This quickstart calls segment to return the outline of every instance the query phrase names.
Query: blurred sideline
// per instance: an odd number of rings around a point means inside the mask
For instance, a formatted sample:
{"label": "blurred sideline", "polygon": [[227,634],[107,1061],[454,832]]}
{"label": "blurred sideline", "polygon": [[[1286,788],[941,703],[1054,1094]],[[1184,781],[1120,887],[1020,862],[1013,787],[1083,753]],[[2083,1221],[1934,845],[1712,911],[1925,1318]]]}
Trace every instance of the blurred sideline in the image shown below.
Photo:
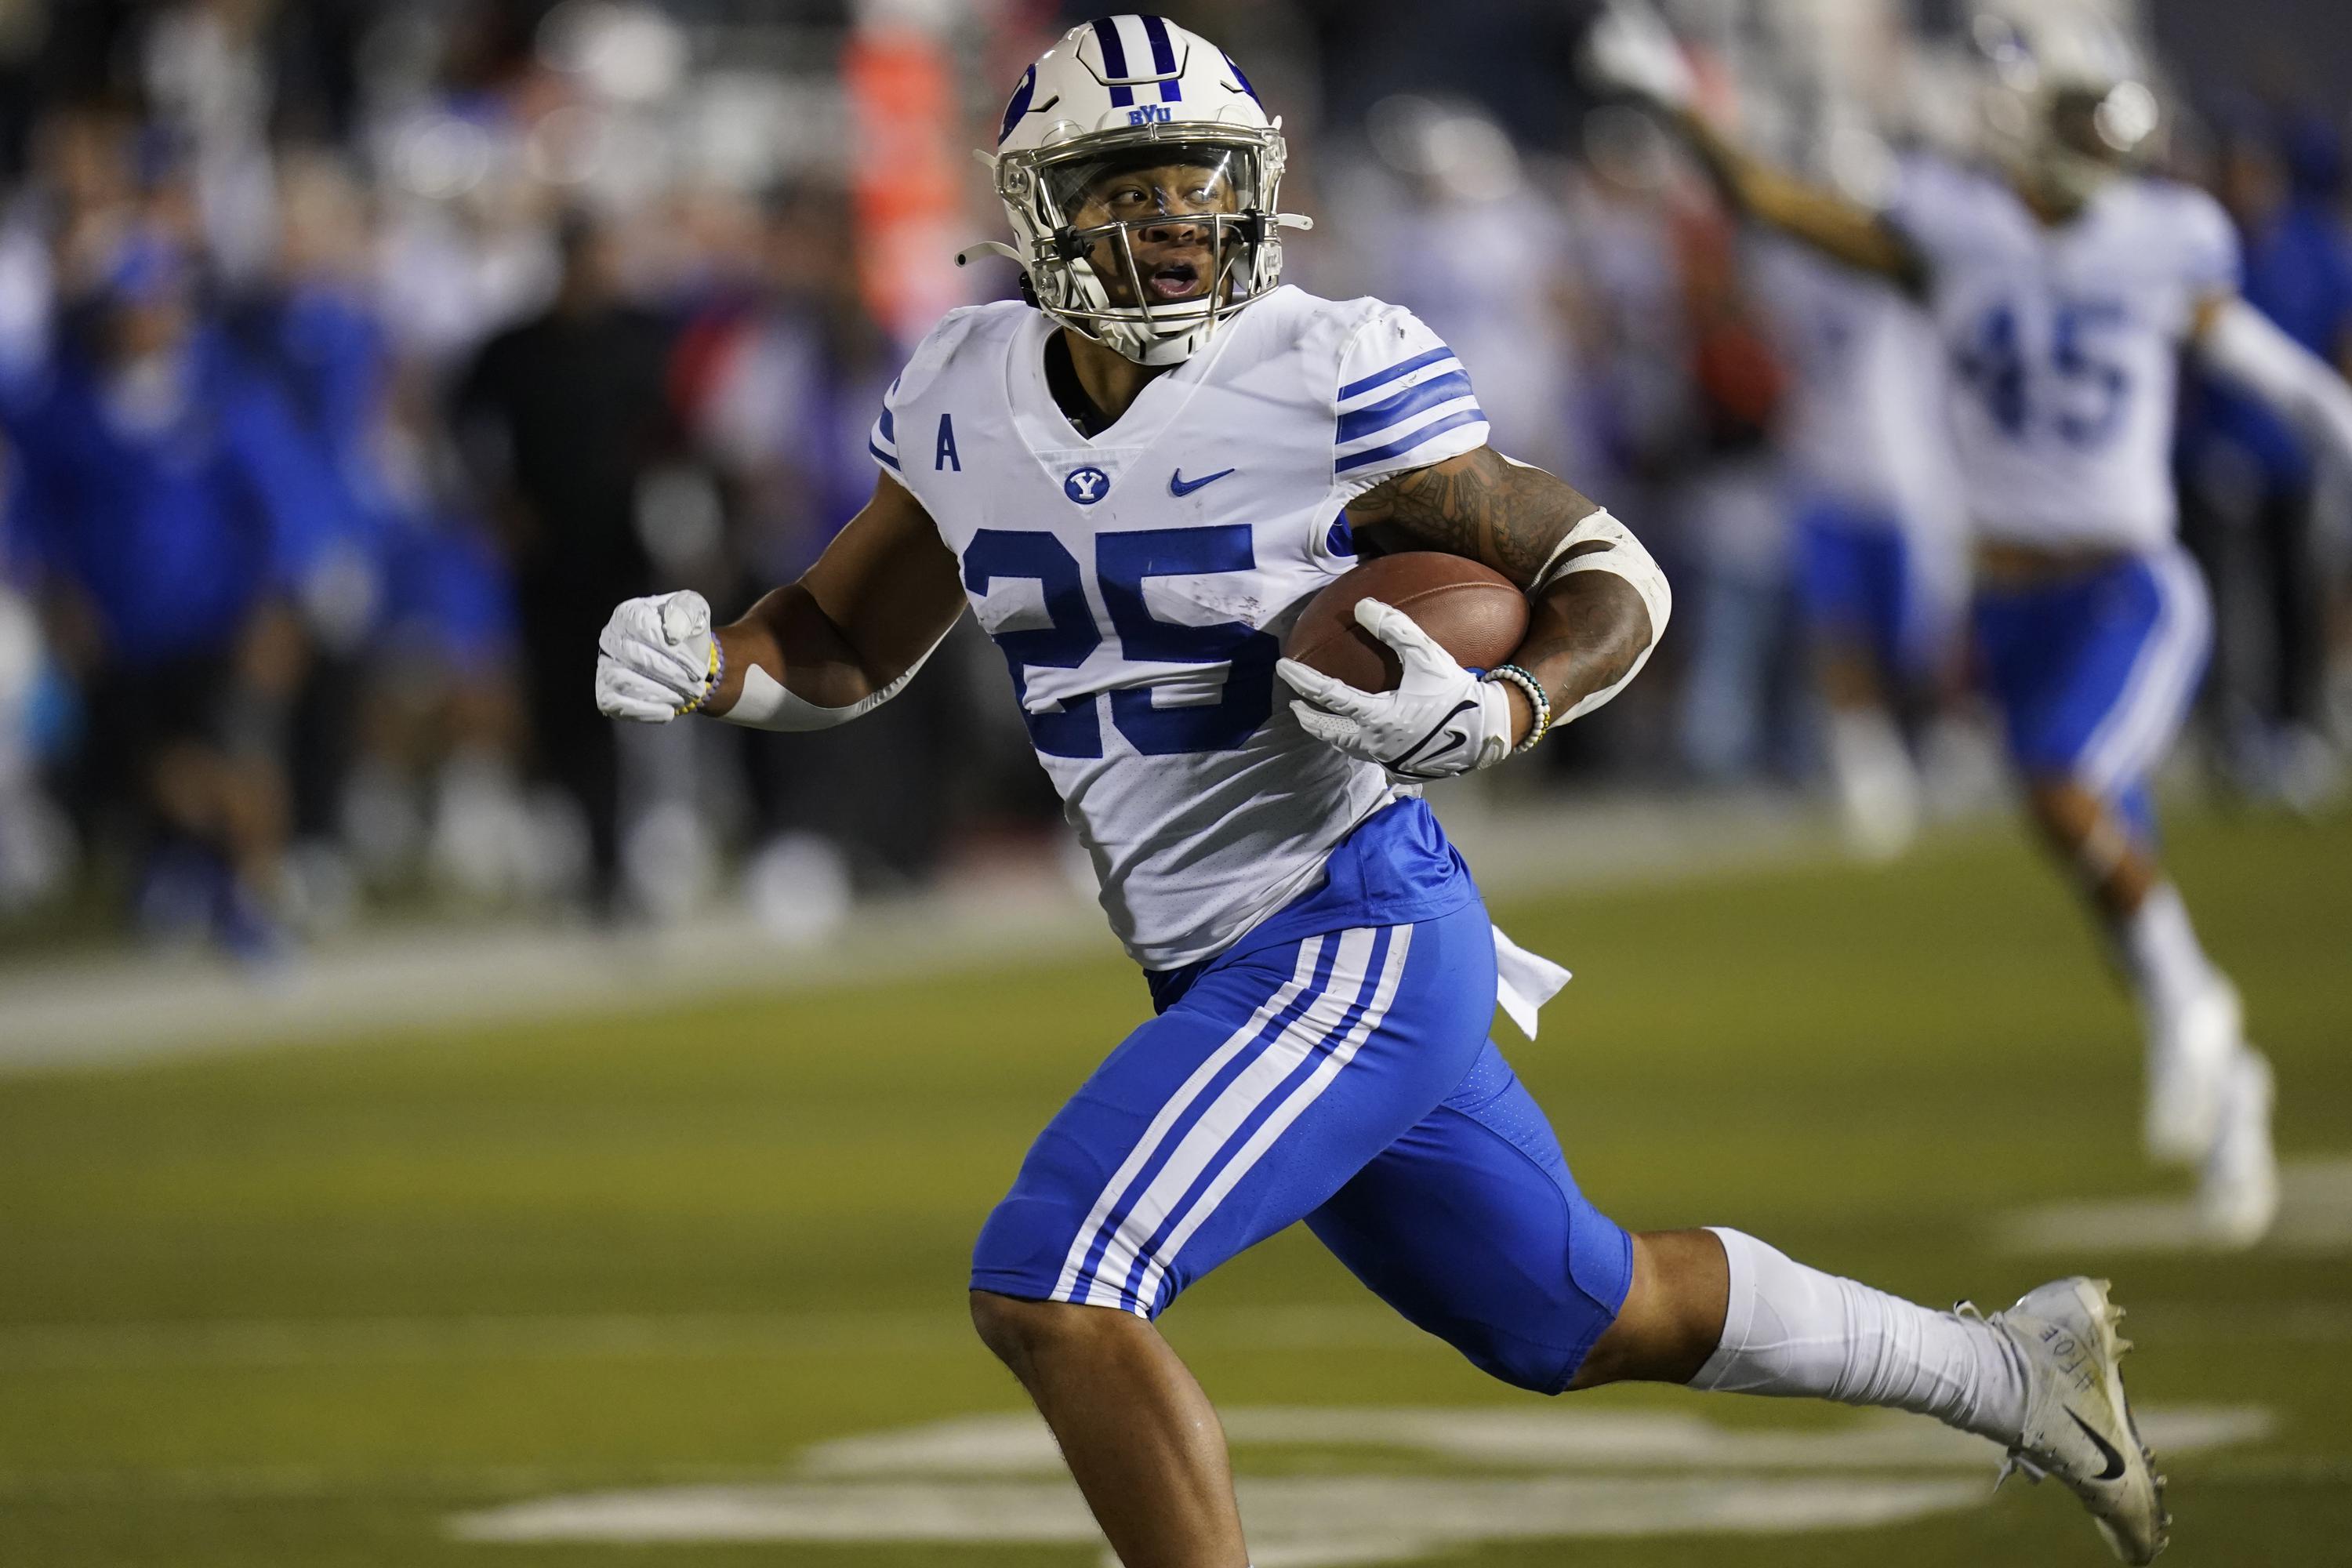
{"label": "blurred sideline", "polygon": [[[1094,900],[1041,858],[1024,876],[992,864],[927,893],[864,904],[826,939],[799,947],[779,945],[732,900],[668,928],[554,928],[526,921],[461,928],[437,924],[362,931],[263,977],[198,954],[168,961],[137,952],[0,968],[0,1072],[113,1065],[194,1052],[226,1052],[294,1042],[331,1043],[425,1029],[655,1008],[723,995],[769,995],[904,975],[928,975],[1004,962],[1024,963],[1117,952]],[[1780,792],[1666,799],[1633,792],[1571,805],[1438,799],[1447,826],[1493,900],[1834,858],[1839,840],[1833,818]]]}

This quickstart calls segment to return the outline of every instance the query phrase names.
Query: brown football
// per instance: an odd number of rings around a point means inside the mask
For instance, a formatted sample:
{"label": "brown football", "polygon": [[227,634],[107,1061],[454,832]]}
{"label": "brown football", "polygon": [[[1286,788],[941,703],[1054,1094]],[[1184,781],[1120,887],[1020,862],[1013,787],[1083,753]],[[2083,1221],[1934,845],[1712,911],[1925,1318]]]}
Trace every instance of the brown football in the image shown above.
{"label": "brown football", "polygon": [[1285,655],[1360,689],[1378,692],[1395,689],[1402,671],[1395,654],[1360,626],[1353,616],[1359,600],[1372,597],[1403,611],[1464,666],[1483,670],[1505,662],[1525,637],[1529,611],[1524,593],[1502,574],[1466,558],[1437,552],[1411,552],[1374,558],[1348,572],[1312,596],[1285,638]]}

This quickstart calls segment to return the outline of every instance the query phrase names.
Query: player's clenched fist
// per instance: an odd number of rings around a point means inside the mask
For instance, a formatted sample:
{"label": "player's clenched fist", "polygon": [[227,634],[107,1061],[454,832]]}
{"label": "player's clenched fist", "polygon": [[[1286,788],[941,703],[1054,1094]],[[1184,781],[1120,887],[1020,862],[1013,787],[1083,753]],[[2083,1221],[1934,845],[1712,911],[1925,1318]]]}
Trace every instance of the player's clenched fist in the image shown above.
{"label": "player's clenched fist", "polygon": [[722,657],[712,635],[710,609],[701,595],[690,590],[631,600],[617,606],[601,635],[594,688],[598,709],[608,717],[658,723],[699,709],[715,690],[723,669]]}

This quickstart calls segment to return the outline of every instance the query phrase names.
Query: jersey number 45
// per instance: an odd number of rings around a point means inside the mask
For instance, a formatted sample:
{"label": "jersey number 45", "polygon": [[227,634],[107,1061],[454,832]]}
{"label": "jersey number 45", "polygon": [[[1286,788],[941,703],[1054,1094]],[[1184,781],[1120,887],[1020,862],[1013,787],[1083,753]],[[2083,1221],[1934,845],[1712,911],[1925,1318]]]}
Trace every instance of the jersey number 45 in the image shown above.
{"label": "jersey number 45", "polygon": [[2113,300],[2064,300],[2048,317],[2046,342],[2032,342],[2034,320],[2006,300],[1988,309],[1953,358],[1960,380],[1979,395],[1994,425],[2011,439],[2022,441],[2047,431],[2065,445],[2084,449],[2104,445],[2118,429],[2130,387],[2128,373],[2100,352],[2100,336],[2126,323],[2125,308]]}

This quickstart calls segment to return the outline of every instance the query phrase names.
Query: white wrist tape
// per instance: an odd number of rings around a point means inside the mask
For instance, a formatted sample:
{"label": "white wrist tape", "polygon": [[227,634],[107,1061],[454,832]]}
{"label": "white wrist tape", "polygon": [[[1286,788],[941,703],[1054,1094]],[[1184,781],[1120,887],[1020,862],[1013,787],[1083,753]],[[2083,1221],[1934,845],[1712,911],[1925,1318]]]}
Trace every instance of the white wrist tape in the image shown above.
{"label": "white wrist tape", "polygon": [[2314,441],[2333,448],[2340,459],[2352,464],[2352,388],[2323,360],[2295,341],[2244,300],[2232,297],[2217,310],[2197,342],[2201,358],[2210,369],[2255,395],[2297,426]]}
{"label": "white wrist tape", "polygon": [[1564,713],[1554,715],[1554,728],[1585,715],[1608,702],[1638,675],[1663,635],[1672,614],[1672,593],[1667,579],[1647,550],[1633,533],[1603,508],[1585,517],[1561,540],[1530,584],[1531,595],[1569,575],[1583,572],[1604,572],[1620,577],[1636,590],[1646,609],[1650,640],[1623,676],[1611,686],[1587,695]]}
{"label": "white wrist tape", "polygon": [[853,704],[840,707],[821,707],[796,695],[756,663],[746,668],[739,700],[720,719],[729,723],[774,731],[801,731],[828,729],[866,715],[892,699],[913,679],[946,637],[942,637],[891,682]]}

